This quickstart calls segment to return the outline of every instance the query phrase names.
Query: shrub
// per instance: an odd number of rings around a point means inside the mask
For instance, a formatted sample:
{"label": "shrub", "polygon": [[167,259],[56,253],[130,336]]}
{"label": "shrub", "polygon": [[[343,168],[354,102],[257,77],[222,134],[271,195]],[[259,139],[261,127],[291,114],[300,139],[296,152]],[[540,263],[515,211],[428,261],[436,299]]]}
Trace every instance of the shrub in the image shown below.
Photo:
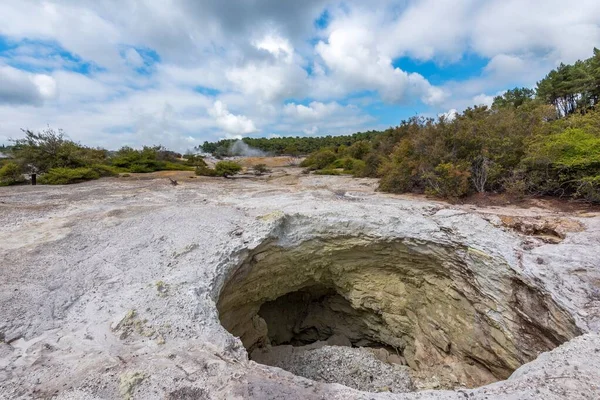
{"label": "shrub", "polygon": [[264,174],[267,173],[271,172],[268,168],[266,164],[257,164],[252,167],[254,174],[259,176]]}
{"label": "shrub", "polygon": [[213,169],[210,168],[206,166],[200,166],[196,168],[195,173],[196,175],[201,176],[210,176],[212,177],[217,176],[217,172]]}
{"label": "shrub", "polygon": [[455,199],[462,197],[468,194],[469,190],[469,179],[471,175],[466,165],[449,163],[442,163],[437,166],[432,173],[426,174],[425,178],[427,182],[426,193],[444,198]]}
{"label": "shrub", "polygon": [[380,181],[379,190],[394,193],[400,193],[413,192],[422,193],[423,189],[422,176],[418,173],[418,169],[415,165],[415,163],[407,159],[401,159],[403,160],[389,161],[382,162],[377,175],[381,177]]}
{"label": "shrub", "polygon": [[384,161],[383,157],[375,153],[369,153],[365,158],[365,167],[362,172],[362,176],[367,177],[378,177],[378,171]]}
{"label": "shrub", "polygon": [[215,164],[215,169],[217,176],[221,176],[226,178],[234,175],[240,172],[243,168],[238,163],[231,161],[220,161]]}
{"label": "shrub", "polygon": [[371,151],[371,145],[367,140],[362,140],[354,143],[346,149],[346,153],[352,158],[356,159],[363,160],[366,155]]}
{"label": "shrub", "polygon": [[178,158],[179,154],[167,150],[161,146],[148,147],[146,146],[139,150],[128,147],[124,147],[117,151],[111,159],[111,164],[123,171],[138,173],[145,173],[164,170],[182,170],[189,171],[194,170],[192,166],[181,163]]}
{"label": "shrub", "polygon": [[41,176],[39,180],[40,184],[58,185],[78,183],[83,181],[92,180],[100,178],[100,174],[92,168],[54,168]]}
{"label": "shrub", "polygon": [[341,175],[344,173],[338,169],[333,169],[328,168],[324,169],[318,170],[314,172],[317,175]]}
{"label": "shrub", "polygon": [[119,173],[118,169],[114,167],[108,165],[100,164],[95,164],[90,167],[90,168],[96,172],[97,172],[100,177],[108,177],[117,176]]}
{"label": "shrub", "polygon": [[300,165],[302,167],[306,167],[314,169],[322,169],[327,167],[336,161],[336,153],[331,150],[327,149],[322,149],[312,154],[303,161]]}
{"label": "shrub", "polygon": [[25,180],[20,167],[18,164],[9,161],[0,168],[0,186],[4,186],[11,185],[24,182]]}
{"label": "shrub", "polygon": [[598,176],[590,177],[586,177],[580,180],[579,179],[577,190],[574,197],[580,198],[588,202],[593,203],[600,203],[600,175]]}
{"label": "shrub", "polygon": [[242,168],[238,163],[231,161],[220,161],[216,164],[214,169],[202,166],[196,168],[196,175],[203,176],[218,176],[227,178],[240,172]]}
{"label": "shrub", "polygon": [[379,190],[384,192],[395,193],[404,193],[409,192],[413,189],[413,185],[412,181],[411,176],[400,169],[389,166],[382,168],[382,175],[379,181]]}
{"label": "shrub", "polygon": [[528,183],[524,176],[524,171],[513,171],[511,175],[503,180],[503,187],[506,194],[511,198],[518,200],[522,200],[528,192]]}
{"label": "shrub", "polygon": [[207,165],[203,157],[198,155],[191,154],[187,154],[183,157],[185,157],[184,165],[196,167],[207,167]]}
{"label": "shrub", "polygon": [[365,176],[364,172],[366,168],[366,164],[364,161],[357,159],[353,159],[350,165],[345,167],[345,171],[352,173],[355,177],[361,177]]}

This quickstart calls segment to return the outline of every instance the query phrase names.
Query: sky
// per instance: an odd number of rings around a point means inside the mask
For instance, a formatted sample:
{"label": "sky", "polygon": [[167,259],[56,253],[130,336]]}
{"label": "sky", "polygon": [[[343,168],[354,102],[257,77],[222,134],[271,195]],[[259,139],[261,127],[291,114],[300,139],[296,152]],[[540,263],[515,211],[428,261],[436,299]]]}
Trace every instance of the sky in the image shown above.
{"label": "sky", "polygon": [[495,96],[517,86],[532,87],[556,65],[590,57],[595,46],[600,48],[600,0],[578,0],[572,3],[555,0],[289,0],[1,0],[0,13],[0,145],[22,136],[21,129],[41,130],[48,126],[63,129],[69,138],[87,145],[116,149],[122,146],[161,145],[184,152],[204,142],[223,138],[336,135],[394,126],[414,115],[434,116],[449,115],[473,105],[490,104]]}

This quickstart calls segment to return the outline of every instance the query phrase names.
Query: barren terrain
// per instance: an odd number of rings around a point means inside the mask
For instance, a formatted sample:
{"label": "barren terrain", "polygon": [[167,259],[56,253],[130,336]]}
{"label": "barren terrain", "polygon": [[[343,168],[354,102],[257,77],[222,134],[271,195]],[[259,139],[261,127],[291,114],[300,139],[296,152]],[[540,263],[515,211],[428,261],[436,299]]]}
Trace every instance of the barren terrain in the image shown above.
{"label": "barren terrain", "polygon": [[[510,205],[453,205],[416,196],[397,196],[375,192],[377,181],[340,176],[306,175],[277,161],[271,174],[259,177],[248,174],[231,179],[196,177],[191,171],[138,174],[69,186],[23,186],[0,188],[0,398],[119,399],[600,399],[600,213],[582,206],[564,208],[545,201],[529,202],[526,208]],[[173,187],[167,177],[179,182]]]}

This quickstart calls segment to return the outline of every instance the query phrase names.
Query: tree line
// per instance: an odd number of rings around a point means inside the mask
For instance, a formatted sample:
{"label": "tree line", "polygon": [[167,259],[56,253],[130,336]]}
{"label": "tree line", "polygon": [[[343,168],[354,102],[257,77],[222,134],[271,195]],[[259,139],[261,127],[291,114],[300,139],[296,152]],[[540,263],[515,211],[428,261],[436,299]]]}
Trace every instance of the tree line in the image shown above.
{"label": "tree line", "polygon": [[[360,132],[349,135],[313,137],[287,137],[265,138],[247,138],[240,139],[245,143],[252,148],[273,156],[284,155],[296,156],[301,155],[305,155],[326,147],[348,146],[360,140],[370,140],[381,132],[375,131],[370,131],[368,132]],[[205,141],[202,145],[197,147],[196,150],[213,155],[217,157],[227,157],[244,155],[235,148],[234,144],[239,139],[224,139],[216,142],[211,142]]]}

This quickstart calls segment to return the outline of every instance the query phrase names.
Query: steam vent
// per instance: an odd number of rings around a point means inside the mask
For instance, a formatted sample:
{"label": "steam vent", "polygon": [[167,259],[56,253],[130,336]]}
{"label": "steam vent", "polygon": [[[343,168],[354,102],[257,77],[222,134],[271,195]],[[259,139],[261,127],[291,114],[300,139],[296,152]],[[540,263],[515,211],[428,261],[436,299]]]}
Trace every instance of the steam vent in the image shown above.
{"label": "steam vent", "polygon": [[111,178],[72,186],[9,187],[0,194],[0,399],[50,398],[59,400],[142,399],[420,400],[501,399],[600,399],[600,215],[543,208],[479,207],[378,193],[375,180],[308,175],[294,168],[268,176],[230,179],[168,175],[179,183],[173,186],[168,179]]}

